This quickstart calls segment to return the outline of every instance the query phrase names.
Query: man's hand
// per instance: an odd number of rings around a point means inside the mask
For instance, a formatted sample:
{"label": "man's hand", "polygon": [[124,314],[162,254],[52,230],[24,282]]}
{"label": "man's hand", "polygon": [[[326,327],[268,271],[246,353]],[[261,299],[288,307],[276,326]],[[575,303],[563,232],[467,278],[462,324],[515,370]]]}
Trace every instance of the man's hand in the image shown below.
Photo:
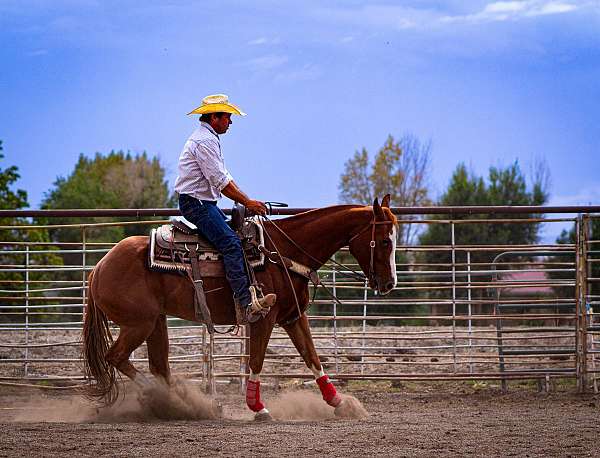
{"label": "man's hand", "polygon": [[236,202],[242,203],[245,207],[256,214],[262,215],[266,215],[267,211],[267,207],[263,202],[256,200],[251,199],[244,193],[238,187],[232,179],[222,190],[222,193],[227,197]]}
{"label": "man's hand", "polygon": [[246,208],[255,213],[261,215],[265,216],[267,212],[267,208],[266,206],[263,202],[256,200],[249,199],[246,203],[245,206]]}

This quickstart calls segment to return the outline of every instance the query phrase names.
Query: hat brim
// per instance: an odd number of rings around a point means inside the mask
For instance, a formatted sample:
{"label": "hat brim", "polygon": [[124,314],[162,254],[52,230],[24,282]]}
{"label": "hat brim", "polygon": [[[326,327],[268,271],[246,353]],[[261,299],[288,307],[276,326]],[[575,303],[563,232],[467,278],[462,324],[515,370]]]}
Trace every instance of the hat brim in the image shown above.
{"label": "hat brim", "polygon": [[234,114],[242,116],[246,116],[246,113],[242,112],[238,107],[233,104],[229,103],[216,103],[214,104],[206,104],[199,107],[188,113],[188,115],[197,114],[203,114],[223,112],[228,113]]}

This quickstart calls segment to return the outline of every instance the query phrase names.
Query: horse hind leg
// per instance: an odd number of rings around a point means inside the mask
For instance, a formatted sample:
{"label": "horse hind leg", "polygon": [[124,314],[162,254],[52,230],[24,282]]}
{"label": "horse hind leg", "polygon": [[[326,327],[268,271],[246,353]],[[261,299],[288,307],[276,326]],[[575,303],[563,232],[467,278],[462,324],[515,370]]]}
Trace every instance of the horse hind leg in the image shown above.
{"label": "horse hind leg", "polygon": [[133,326],[121,326],[119,335],[117,339],[108,351],[106,357],[107,362],[115,367],[116,369],[129,378],[140,387],[148,386],[150,383],[146,377],[133,366],[129,360],[131,353],[141,345],[149,336],[152,332],[155,326],[154,321]]}
{"label": "horse hind leg", "polygon": [[156,377],[164,380],[167,384],[171,384],[171,377],[168,359],[169,347],[167,324],[166,315],[160,315],[157,320],[154,328],[146,340],[148,352],[149,366],[150,372]]}

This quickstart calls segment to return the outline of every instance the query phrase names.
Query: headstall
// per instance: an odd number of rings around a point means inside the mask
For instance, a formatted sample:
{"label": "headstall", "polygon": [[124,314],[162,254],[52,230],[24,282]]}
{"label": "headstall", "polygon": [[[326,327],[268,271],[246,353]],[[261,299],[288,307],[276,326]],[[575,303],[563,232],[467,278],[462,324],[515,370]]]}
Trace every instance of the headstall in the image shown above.
{"label": "headstall", "polygon": [[377,284],[375,276],[374,259],[374,251],[376,246],[375,233],[376,226],[379,225],[394,224],[394,221],[376,221],[374,217],[373,220],[369,224],[369,225],[362,229],[356,234],[349,239],[348,244],[349,244],[360,235],[371,227],[371,240],[369,245],[370,247],[370,256],[369,271],[367,277],[370,283]]}

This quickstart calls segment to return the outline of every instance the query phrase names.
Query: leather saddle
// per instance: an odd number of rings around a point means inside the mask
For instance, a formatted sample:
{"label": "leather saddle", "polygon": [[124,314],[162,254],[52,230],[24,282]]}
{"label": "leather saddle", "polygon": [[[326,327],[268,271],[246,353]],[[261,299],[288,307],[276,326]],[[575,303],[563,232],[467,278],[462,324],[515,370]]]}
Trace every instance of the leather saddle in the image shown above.
{"label": "leather saddle", "polygon": [[[170,224],[166,224],[152,230],[149,242],[149,269],[164,272],[191,272],[191,265],[190,252],[196,252],[199,263],[200,275],[204,277],[225,277],[225,272],[221,254],[212,244],[197,232],[195,227],[182,220],[175,220]],[[265,265],[265,255],[256,246],[264,246],[264,236],[263,227],[256,217],[245,218],[245,208],[234,208],[230,225],[236,232],[240,238],[248,264],[256,271]]]}

